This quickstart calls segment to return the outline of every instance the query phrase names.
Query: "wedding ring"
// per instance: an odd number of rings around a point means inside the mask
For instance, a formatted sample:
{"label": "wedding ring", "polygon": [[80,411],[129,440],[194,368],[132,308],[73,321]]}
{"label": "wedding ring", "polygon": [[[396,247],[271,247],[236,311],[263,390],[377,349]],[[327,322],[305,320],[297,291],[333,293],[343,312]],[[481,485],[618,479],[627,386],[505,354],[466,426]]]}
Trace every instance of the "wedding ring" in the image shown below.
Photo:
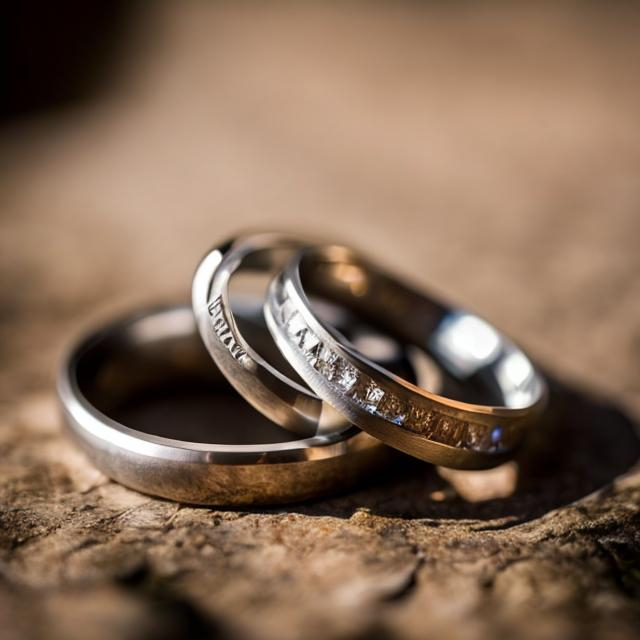
{"label": "wedding ring", "polygon": [[347,489],[387,462],[391,450],[353,425],[336,432],[301,439],[273,424],[245,403],[224,379],[207,354],[197,333],[191,309],[185,306],[154,308],[125,318],[86,336],[71,348],[59,372],[58,391],[67,428],[95,465],[114,480],[144,493],[188,503],[223,505],[267,504],[292,502]]}
{"label": "wedding ring", "polygon": [[250,271],[274,274],[298,250],[304,246],[303,241],[279,234],[255,234],[234,239],[210,251],[200,263],[194,276],[192,288],[192,306],[201,337],[215,363],[242,397],[264,415],[280,426],[304,436],[345,427],[349,424],[347,420],[319,398],[301,382],[292,379],[270,363],[247,341],[238,326],[229,302],[229,287],[231,278],[241,266]]}
{"label": "wedding ring", "polygon": [[[349,249],[338,246],[302,248],[272,283],[265,308],[267,324],[281,351],[305,381],[322,399],[331,404],[353,423],[387,444],[418,458],[440,465],[458,468],[489,468],[508,458],[522,439],[527,427],[543,408],[546,397],[546,383],[524,353],[488,323],[472,313],[446,305],[403,284]],[[377,324],[395,338],[426,350],[445,373],[444,386],[438,393],[421,388],[381,367],[367,358],[315,313],[308,296],[312,293],[324,295]]]}

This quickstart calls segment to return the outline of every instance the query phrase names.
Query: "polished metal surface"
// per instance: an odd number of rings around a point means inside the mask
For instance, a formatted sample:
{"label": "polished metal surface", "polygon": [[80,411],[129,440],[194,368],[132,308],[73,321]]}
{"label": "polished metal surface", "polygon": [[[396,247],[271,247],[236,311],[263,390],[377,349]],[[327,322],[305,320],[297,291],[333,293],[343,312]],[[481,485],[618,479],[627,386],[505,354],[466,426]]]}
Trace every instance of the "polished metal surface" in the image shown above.
{"label": "polished metal surface", "polygon": [[[488,323],[475,315],[449,306],[410,288],[344,246],[302,248],[284,270],[272,280],[265,310],[267,324],[284,355],[313,390],[359,427],[390,445],[413,456],[441,465],[462,468],[484,468],[493,466],[507,459],[520,442],[528,426],[545,405],[546,383],[524,353]],[[397,339],[426,350],[445,373],[443,390],[437,394],[394,374],[367,358],[337,331],[316,314],[308,296],[320,293],[375,322]]]}
{"label": "polished metal surface", "polygon": [[58,392],[68,430],[94,463],[111,478],[142,492],[187,503],[225,505],[267,504],[297,501],[337,491],[344,491],[389,460],[390,449],[352,425],[338,431],[301,439],[273,424],[245,403],[222,377],[200,342],[190,307],[180,306],[151,309],[122,319],[83,338],[71,348],[59,371]]}

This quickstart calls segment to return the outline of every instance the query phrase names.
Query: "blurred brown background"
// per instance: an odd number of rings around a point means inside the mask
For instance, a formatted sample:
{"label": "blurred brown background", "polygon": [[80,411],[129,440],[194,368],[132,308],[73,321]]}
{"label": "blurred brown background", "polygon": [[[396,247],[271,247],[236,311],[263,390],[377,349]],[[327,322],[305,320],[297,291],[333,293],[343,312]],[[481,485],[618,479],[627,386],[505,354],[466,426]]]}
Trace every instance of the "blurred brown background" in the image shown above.
{"label": "blurred brown background", "polygon": [[[4,374],[0,386],[1,544],[0,618],[15,637],[46,632],[48,637],[176,637],[182,630],[268,638],[378,637],[585,637],[590,634],[631,639],[640,631],[638,509],[640,482],[634,473],[615,481],[638,456],[632,431],[640,409],[640,5],[625,2],[491,3],[162,3],[17,9],[5,22],[6,94],[0,116],[0,350]],[[317,231],[363,248],[394,270],[492,319],[545,365],[561,394],[562,451],[575,449],[569,464],[560,456],[521,485],[513,500],[470,507],[470,496],[422,465],[405,478],[318,505],[252,514],[184,508],[147,498],[106,482],[62,439],[53,390],[54,367],[66,340],[93,319],[147,301],[187,298],[196,261],[216,241],[244,228]],[[604,485],[606,496],[584,497]]]}

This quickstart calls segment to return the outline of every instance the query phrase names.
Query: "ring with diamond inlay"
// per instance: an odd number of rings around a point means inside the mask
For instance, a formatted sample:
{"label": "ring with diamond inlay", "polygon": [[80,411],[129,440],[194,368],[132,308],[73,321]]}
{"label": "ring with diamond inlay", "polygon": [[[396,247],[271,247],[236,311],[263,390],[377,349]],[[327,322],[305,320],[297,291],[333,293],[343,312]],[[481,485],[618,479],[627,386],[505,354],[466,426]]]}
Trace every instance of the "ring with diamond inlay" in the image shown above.
{"label": "ring with diamond inlay", "polygon": [[[353,423],[387,444],[413,456],[439,465],[457,468],[487,468],[497,465],[510,457],[546,404],[547,391],[544,379],[524,353],[488,323],[472,313],[449,306],[404,284],[350,249],[339,246],[302,248],[272,281],[265,308],[267,324],[279,348],[306,383],[324,400],[332,405]],[[321,294],[376,324],[394,338],[427,351],[444,373],[443,388],[436,393],[417,386],[369,360],[335,329],[316,314],[309,297]]]}
{"label": "ring with diamond inlay", "polygon": [[[345,428],[350,422],[329,404],[325,403],[299,379],[296,373],[274,348],[282,362],[274,362],[266,358],[258,343],[246,340],[243,328],[237,321],[230,302],[230,287],[242,276],[251,276],[262,281],[262,290],[264,297],[272,276],[280,270],[297,251],[311,243],[284,234],[268,233],[257,233],[240,236],[211,250],[200,263],[194,276],[192,288],[192,305],[200,335],[215,363],[233,386],[251,405],[275,423],[299,435],[308,436]],[[354,324],[348,328],[352,333],[364,335],[365,329]],[[373,356],[388,367],[394,364],[384,357]],[[266,327],[264,332],[271,346],[272,342]],[[395,352],[399,354],[402,348],[397,345]],[[337,309],[339,317],[345,313]]]}
{"label": "ring with diamond inlay", "polygon": [[[97,467],[113,479],[141,492],[187,503],[221,505],[273,504],[297,501],[344,490],[371,475],[389,461],[391,450],[353,425],[333,433],[301,439],[275,425],[247,404],[229,385],[212,362],[198,335],[191,309],[185,305],[150,309],[124,318],[86,336],[72,347],[59,370],[58,391],[68,431]],[[255,305],[260,310],[262,299]]]}

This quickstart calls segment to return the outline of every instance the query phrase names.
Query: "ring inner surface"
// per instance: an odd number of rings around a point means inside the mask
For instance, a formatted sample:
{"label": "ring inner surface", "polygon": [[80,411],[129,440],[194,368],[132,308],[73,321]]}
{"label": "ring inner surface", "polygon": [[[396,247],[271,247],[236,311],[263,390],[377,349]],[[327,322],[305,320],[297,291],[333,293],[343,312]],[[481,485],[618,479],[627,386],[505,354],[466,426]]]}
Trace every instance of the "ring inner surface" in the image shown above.
{"label": "ring inner surface", "polygon": [[191,329],[183,333],[159,335],[150,321],[157,318],[144,318],[116,333],[106,336],[84,352],[77,364],[77,383],[82,394],[99,411],[127,427],[152,435],[191,442],[240,445],[281,443],[299,439],[296,435],[274,424],[244,401],[222,376],[207,352],[190,317],[190,310],[185,309],[185,319],[192,322]]}
{"label": "ring inner surface", "polygon": [[464,402],[517,409],[532,406],[541,397],[543,387],[534,367],[523,352],[480,317],[460,309],[453,309],[415,290],[352,254],[338,251],[333,255],[319,255],[313,251],[302,254],[299,264],[300,281],[306,296],[320,295],[351,310],[378,330],[386,332],[393,338],[426,351],[438,364],[442,371],[442,386],[440,395]]}

